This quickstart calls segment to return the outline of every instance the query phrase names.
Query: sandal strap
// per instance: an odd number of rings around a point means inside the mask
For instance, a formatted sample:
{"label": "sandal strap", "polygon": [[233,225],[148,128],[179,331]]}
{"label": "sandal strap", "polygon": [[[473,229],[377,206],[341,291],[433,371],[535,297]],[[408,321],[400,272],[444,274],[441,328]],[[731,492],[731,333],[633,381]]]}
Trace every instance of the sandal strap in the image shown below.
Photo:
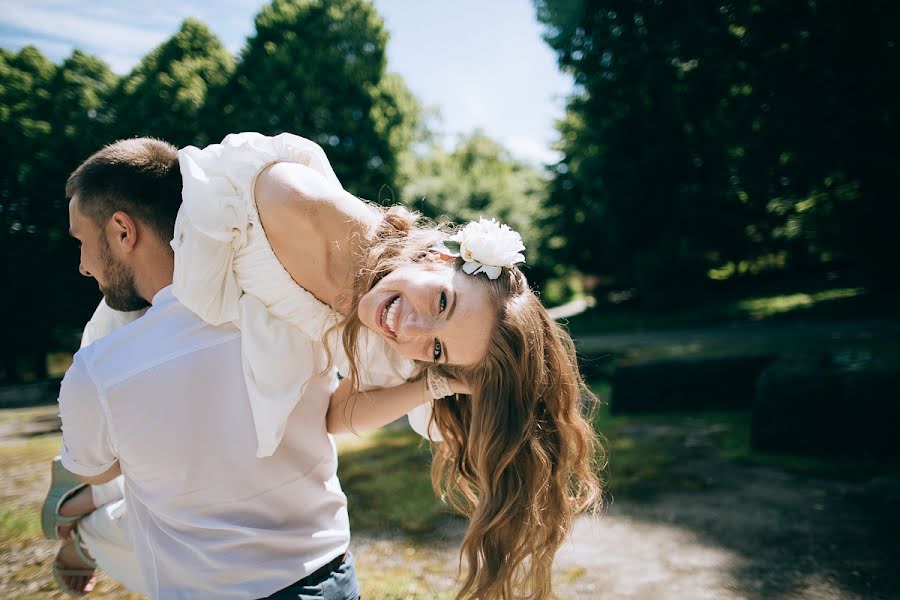
{"label": "sandal strap", "polygon": [[84,568],[61,567],[57,566],[55,572],[61,576],[80,576],[89,577],[95,574],[96,569]]}
{"label": "sandal strap", "polygon": [[75,550],[79,557],[85,564],[94,569],[98,568],[98,566],[94,559],[88,554],[86,548],[83,547],[83,542],[77,529],[72,531],[72,536],[75,546]]}
{"label": "sandal strap", "polygon": [[71,488],[62,490],[51,490],[46,499],[44,508],[42,510],[42,528],[47,539],[55,539],[59,537],[58,529],[59,525],[68,525],[74,523],[85,515],[81,515],[72,517],[60,515],[59,511],[64,503],[86,486],[83,484]]}

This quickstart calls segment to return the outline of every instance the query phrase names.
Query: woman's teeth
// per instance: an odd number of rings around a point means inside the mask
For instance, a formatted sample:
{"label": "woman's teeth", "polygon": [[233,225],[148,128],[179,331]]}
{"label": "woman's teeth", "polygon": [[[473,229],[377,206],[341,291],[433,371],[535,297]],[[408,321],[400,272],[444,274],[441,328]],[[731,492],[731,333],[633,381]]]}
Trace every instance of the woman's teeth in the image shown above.
{"label": "woman's teeth", "polygon": [[397,319],[399,318],[398,310],[400,297],[398,296],[387,306],[385,308],[382,315],[382,321],[386,327],[392,334],[396,336]]}

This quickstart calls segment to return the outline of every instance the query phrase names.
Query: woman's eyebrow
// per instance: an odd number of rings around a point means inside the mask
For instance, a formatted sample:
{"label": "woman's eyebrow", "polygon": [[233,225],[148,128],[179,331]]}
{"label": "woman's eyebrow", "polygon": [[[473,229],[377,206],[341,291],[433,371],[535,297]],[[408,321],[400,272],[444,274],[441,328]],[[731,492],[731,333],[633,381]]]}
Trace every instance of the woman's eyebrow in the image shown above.
{"label": "woman's eyebrow", "polygon": [[456,306],[457,302],[457,293],[454,289],[453,294],[452,303],[448,311],[447,316],[447,320],[449,320],[452,316]]}

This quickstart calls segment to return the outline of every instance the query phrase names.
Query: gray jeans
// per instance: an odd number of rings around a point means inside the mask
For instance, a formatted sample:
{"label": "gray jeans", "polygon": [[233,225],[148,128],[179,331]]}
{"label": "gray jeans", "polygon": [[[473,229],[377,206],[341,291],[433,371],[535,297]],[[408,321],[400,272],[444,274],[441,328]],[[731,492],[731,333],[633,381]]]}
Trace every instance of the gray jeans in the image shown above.
{"label": "gray jeans", "polygon": [[338,565],[335,560],[328,566],[332,568],[324,568],[277,592],[264,600],[359,600],[361,596],[353,561],[352,555],[348,553],[345,559]]}

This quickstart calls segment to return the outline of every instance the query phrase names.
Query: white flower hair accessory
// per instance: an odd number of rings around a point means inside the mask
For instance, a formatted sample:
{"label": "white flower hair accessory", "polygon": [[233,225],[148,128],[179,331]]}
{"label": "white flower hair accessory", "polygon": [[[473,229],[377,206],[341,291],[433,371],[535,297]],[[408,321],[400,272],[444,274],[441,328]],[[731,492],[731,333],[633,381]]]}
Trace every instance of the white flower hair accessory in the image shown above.
{"label": "white flower hair accessory", "polygon": [[445,249],[450,251],[450,255],[462,257],[465,261],[463,269],[467,274],[476,275],[483,272],[492,280],[499,278],[503,267],[512,268],[516,263],[524,262],[525,258],[521,252],[525,250],[520,234],[509,227],[492,219],[481,219],[471,222],[442,244],[441,252]]}

